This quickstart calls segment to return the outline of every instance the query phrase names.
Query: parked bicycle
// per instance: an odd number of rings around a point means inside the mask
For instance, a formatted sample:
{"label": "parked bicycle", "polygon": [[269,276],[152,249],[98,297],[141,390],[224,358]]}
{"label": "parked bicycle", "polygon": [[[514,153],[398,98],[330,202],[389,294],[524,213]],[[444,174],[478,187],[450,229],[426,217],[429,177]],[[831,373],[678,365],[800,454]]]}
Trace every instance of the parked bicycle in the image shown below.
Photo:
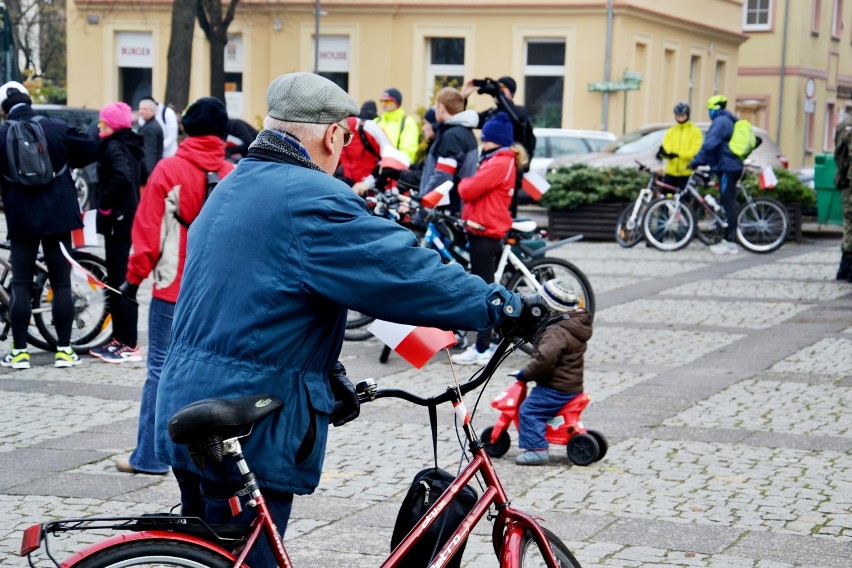
{"label": "parked bicycle", "polygon": [[650,203],[654,200],[663,196],[663,191],[674,193],[678,191],[677,187],[671,186],[662,182],[659,175],[650,168],[636,160],[637,168],[650,174],[647,185],[641,189],[637,199],[626,207],[620,214],[617,221],[615,232],[615,238],[619,245],[626,248],[633,247],[644,239],[642,221]]}
{"label": "parked bicycle", "polygon": [[[111,339],[111,323],[106,292],[88,282],[76,277],[72,273],[71,286],[75,312],[71,336],[71,345],[77,353],[86,353],[89,349],[103,345]],[[27,342],[37,348],[55,352],[57,345],[57,334],[53,323],[51,306],[53,295],[43,257],[39,256],[36,263],[31,296],[32,300],[32,316],[28,332]],[[11,328],[10,310],[11,302],[11,265],[7,257],[0,257],[0,321],[2,325],[0,340],[6,340]],[[74,248],[69,254],[82,266],[99,280],[105,281],[107,276],[105,261],[97,256]],[[0,249],[9,250],[9,243],[0,243]]]}
{"label": "parked bicycle", "polygon": [[[264,497],[242,452],[240,440],[249,436],[255,423],[281,410],[284,402],[270,395],[261,394],[235,399],[210,399],[184,407],[170,421],[169,434],[176,443],[189,445],[206,459],[235,460],[245,485],[235,495],[250,493],[249,505],[257,510],[257,517],[250,527],[212,526],[198,518],[165,513],[158,515],[56,520],[31,526],[24,531],[20,553],[34,566],[42,551],[57,567],[61,563],[51,555],[48,543],[51,537],[74,531],[109,530],[121,533],[90,545],[64,561],[61,566],[71,568],[93,568],[147,566],[168,566],[188,568],[240,568],[252,547],[259,546],[260,531],[266,532],[279,568],[292,568],[287,551],[270,517]],[[459,420],[471,460],[448,488],[433,502],[419,523],[415,525],[382,564],[382,568],[394,568],[402,565],[408,552],[425,540],[424,535],[431,526],[442,521],[440,514],[459,498],[461,488],[475,480],[483,490],[475,504],[458,525],[444,527],[451,535],[433,552],[434,566],[442,566],[463,548],[474,527],[484,518],[492,522],[492,542],[499,566],[504,568],[559,567],[580,567],[573,554],[557,536],[540,526],[534,517],[514,507],[486,450],[486,445],[476,433],[462,396],[486,385],[504,358],[517,346],[514,339],[506,337],[501,341],[487,366],[470,381],[449,386],[442,394],[425,398],[403,390],[391,389],[378,390],[374,380],[361,381],[356,387],[359,399],[365,402],[381,398],[398,398],[429,409],[433,416],[438,404],[451,403]]]}
{"label": "parked bicycle", "polygon": [[[700,169],[692,174],[685,188],[672,197],[659,198],[649,205],[643,220],[643,231],[646,239],[659,250],[670,251],[683,249],[695,235],[706,244],[713,244],[722,240],[727,224],[724,211],[712,195],[702,195],[699,189],[709,177],[708,171]],[[790,226],[789,214],[783,204],[774,198],[766,197],[751,197],[741,182],[737,182],[737,190],[742,200],[738,210],[736,238],[739,244],[747,250],[757,253],[768,253],[777,250],[786,241]],[[747,160],[744,166],[744,174],[749,175],[758,174],[761,168],[752,164]]]}
{"label": "parked bicycle", "polygon": [[[549,244],[533,220],[520,220],[514,222],[504,241],[494,280],[512,291],[526,295],[538,292],[546,281],[555,278],[568,281],[577,292],[580,306],[594,315],[595,307],[595,296],[588,278],[578,267],[564,259],[547,257],[545,253],[583,238],[578,236],[568,238]],[[406,225],[416,232],[421,232],[420,242],[422,246],[433,248],[441,255],[445,263],[457,262],[469,270],[469,255],[465,228],[468,222],[439,209],[428,209],[425,218],[425,229]],[[393,218],[399,205],[403,204],[412,209],[416,207],[416,201],[387,191],[371,198],[375,214]],[[345,338],[350,340],[367,339],[371,334],[365,329],[374,319],[362,313],[349,314]],[[531,353],[533,348],[527,345],[522,348]]]}

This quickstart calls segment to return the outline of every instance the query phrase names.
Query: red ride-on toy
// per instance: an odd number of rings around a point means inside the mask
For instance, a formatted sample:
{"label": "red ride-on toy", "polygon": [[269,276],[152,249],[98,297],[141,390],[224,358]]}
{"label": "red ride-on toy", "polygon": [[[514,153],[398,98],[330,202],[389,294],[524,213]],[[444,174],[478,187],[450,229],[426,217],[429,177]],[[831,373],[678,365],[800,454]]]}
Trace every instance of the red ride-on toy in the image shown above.
{"label": "red ride-on toy", "polygon": [[[547,422],[545,437],[549,443],[567,446],[567,456],[572,463],[582,466],[587,466],[602,459],[607,454],[608,444],[606,438],[599,432],[586,429],[580,419],[580,415],[590,401],[590,397],[583,392],[567,403],[556,416]],[[492,406],[501,412],[495,425],[484,430],[479,439],[484,442],[486,451],[490,457],[501,457],[507,452],[511,444],[508,429],[510,423],[514,422],[515,428],[519,428],[518,409],[526,397],[527,387],[525,382],[517,381],[492,401]]]}

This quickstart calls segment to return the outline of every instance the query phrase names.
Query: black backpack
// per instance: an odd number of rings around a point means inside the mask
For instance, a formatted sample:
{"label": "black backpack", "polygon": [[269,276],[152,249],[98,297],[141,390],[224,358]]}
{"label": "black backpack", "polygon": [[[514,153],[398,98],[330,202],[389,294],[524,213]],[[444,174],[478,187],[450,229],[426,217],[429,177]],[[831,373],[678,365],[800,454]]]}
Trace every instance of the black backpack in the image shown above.
{"label": "black backpack", "polygon": [[30,120],[8,120],[9,127],[6,136],[6,148],[9,167],[9,175],[4,176],[13,183],[26,186],[40,186],[48,184],[57,176],[64,172],[67,166],[63,165],[59,172],[54,172],[48,150],[48,146],[44,132],[39,122],[45,117],[37,116]]}
{"label": "black backpack", "polygon": [[[217,172],[213,171],[205,171],[206,179],[206,192],[202,202],[202,208],[206,202],[215,187],[219,183],[220,179]],[[191,223],[182,218],[176,210],[173,215],[177,221],[187,229],[190,227]]]}

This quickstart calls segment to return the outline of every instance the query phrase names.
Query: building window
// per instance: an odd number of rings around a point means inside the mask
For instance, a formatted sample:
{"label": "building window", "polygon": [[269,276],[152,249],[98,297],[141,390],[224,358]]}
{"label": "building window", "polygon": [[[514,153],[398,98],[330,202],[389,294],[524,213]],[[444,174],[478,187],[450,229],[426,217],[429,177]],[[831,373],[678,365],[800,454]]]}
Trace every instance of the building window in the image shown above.
{"label": "building window", "polygon": [[835,103],[827,103],[826,107],[824,140],[823,145],[823,151],[829,152],[834,150],[834,135],[837,125],[837,118],[835,114]]}
{"label": "building window", "polygon": [[150,32],[117,32],[115,40],[116,52],[116,61],[118,69],[118,87],[119,99],[127,103],[133,108],[137,108],[139,102],[143,97],[152,95],[153,37]]}
{"label": "building window", "polygon": [[692,55],[690,61],[688,84],[688,102],[691,108],[695,108],[695,97],[696,97],[700,86],[698,83],[700,75],[701,60],[700,56]]}
{"label": "building window", "polygon": [[837,39],[841,36],[843,29],[843,0],[833,0],[832,27],[832,38]]}
{"label": "building window", "polygon": [[771,29],[770,21],[770,17],[772,5],[772,0],[747,0],[743,5],[743,30],[748,31],[764,31]]}
{"label": "building window", "polygon": [[446,86],[461,88],[464,83],[464,64],[465,38],[460,38],[444,37],[440,38],[430,38],[429,43],[429,65],[427,71],[427,85],[432,85],[435,92]]}
{"label": "building window", "polygon": [[725,85],[726,61],[717,61],[716,64],[714,78],[714,94],[725,94]]}
{"label": "building window", "polygon": [[813,0],[812,11],[812,16],[811,31],[813,35],[819,35],[820,24],[821,16],[821,0]]}
{"label": "building window", "polygon": [[243,39],[241,34],[229,35],[228,42],[225,47],[224,63],[225,79],[225,100],[229,117],[241,118],[244,112],[243,87],[244,53]]}
{"label": "building window", "polygon": [[526,43],[526,51],[524,73],[524,88],[525,104],[532,126],[562,128],[562,122],[566,49],[565,41],[561,39],[528,39]]}
{"label": "building window", "polygon": [[318,64],[318,74],[330,80],[339,86],[345,91],[349,91],[349,37],[344,35],[320,35],[320,39],[318,53],[319,57]]}

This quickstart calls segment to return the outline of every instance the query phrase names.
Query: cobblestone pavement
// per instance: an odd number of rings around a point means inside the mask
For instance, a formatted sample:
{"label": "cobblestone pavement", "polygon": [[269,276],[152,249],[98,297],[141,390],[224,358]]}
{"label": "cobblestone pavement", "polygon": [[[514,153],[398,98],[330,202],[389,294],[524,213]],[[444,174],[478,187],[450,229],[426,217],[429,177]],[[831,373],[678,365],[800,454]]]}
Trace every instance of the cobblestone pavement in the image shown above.
{"label": "cobblestone pavement", "polygon": [[[583,416],[585,424],[606,434],[611,445],[605,459],[588,467],[570,466],[562,447],[551,448],[559,458],[545,467],[516,467],[516,434],[512,431],[512,449],[495,463],[515,506],[541,517],[545,525],[562,538],[586,567],[678,566],[779,568],[793,566],[852,567],[852,285],[834,281],[840,243],[834,239],[787,245],[774,254],[715,257],[697,243],[675,254],[639,247],[627,250],[607,243],[574,243],[551,253],[571,260],[588,275],[599,299],[595,333],[588,350],[586,388],[593,401]],[[74,369],[52,369],[50,355],[41,353],[30,371],[0,370],[0,509],[6,512],[0,526],[0,566],[26,566],[16,555],[21,528],[40,521],[63,517],[123,515],[166,511],[179,501],[172,477],[120,474],[112,461],[133,448],[144,362],[114,367],[90,358]],[[315,495],[297,498],[285,541],[297,567],[376,567],[385,559],[398,506],[414,474],[431,462],[427,413],[386,398],[364,407],[360,420],[332,431],[323,479]],[[386,364],[379,363],[380,343],[372,340],[345,344],[342,357],[352,378],[376,377],[381,387],[401,387],[423,394],[440,392],[451,379],[451,369],[441,354],[418,372],[393,355]],[[439,459],[443,468],[456,472],[461,456],[451,412],[441,412]],[[497,566],[484,522],[468,543],[463,564],[472,568]],[[510,383],[500,375],[485,390],[474,422],[479,431],[497,419],[488,402]],[[81,533],[50,542],[57,559],[104,535]],[[523,366],[524,356],[517,354],[504,364],[506,371]],[[145,343],[144,295],[139,334]],[[464,377],[470,368],[455,368]]]}

